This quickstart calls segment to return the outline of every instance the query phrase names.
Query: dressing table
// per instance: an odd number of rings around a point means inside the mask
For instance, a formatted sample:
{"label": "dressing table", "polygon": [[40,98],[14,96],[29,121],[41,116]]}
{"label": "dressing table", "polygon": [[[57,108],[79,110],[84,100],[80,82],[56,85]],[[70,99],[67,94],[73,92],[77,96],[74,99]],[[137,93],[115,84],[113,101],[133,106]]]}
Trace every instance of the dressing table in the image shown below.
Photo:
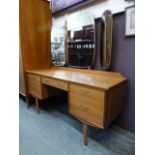
{"label": "dressing table", "polygon": [[[91,68],[91,66],[94,62],[95,54],[95,26],[94,21],[89,15],[88,19],[86,16],[91,14],[85,11],[82,13],[68,17],[67,27],[69,28],[65,32],[65,37],[62,36],[62,31],[57,30],[55,34],[51,22],[52,16],[48,1],[36,0],[20,0],[20,36],[21,50],[23,66],[23,78],[25,82],[25,96],[29,107],[29,96],[33,96],[35,98],[37,111],[39,112],[39,100],[47,98],[53,95],[57,95],[62,90],[68,92],[68,110],[70,114],[83,123],[84,135],[84,144],[87,144],[87,134],[88,126],[92,126],[98,128],[107,128],[119,115],[123,107],[123,99],[126,92],[126,82],[127,78],[123,76],[119,73],[100,71],[63,67],[56,67],[53,65],[60,65],[64,59],[64,65],[71,66],[76,66],[86,68]],[[60,54],[65,55],[66,61],[64,58],[59,60],[58,55]],[[58,54],[57,57],[53,54],[56,50]],[[72,25],[78,21],[78,25]],[[85,56],[92,56],[89,59]],[[80,36],[81,29],[83,33]],[[64,53],[60,50],[64,49]],[[51,52],[51,46],[52,47],[52,55]],[[51,34],[51,28],[52,26],[52,33]],[[75,19],[72,17],[78,17]],[[76,59],[72,59],[76,56]],[[88,62],[86,64],[82,62]]]}
{"label": "dressing table", "polygon": [[[98,128],[107,128],[116,118],[120,113],[123,106],[123,100],[126,90],[126,82],[127,78],[123,76],[119,73],[88,70],[71,68],[65,67],[52,67],[51,69],[31,70],[27,70],[26,72],[28,80],[28,91],[29,95],[31,95],[36,98],[36,103],[37,111],[39,111],[39,104],[38,100],[48,98],[51,94],[51,92],[48,91],[47,86],[51,89],[55,90],[55,88],[69,92],[68,93],[68,107],[69,113],[79,120],[83,123],[84,135],[84,144],[87,145],[87,134],[88,126],[92,126]],[[56,91],[52,91],[53,94]]]}

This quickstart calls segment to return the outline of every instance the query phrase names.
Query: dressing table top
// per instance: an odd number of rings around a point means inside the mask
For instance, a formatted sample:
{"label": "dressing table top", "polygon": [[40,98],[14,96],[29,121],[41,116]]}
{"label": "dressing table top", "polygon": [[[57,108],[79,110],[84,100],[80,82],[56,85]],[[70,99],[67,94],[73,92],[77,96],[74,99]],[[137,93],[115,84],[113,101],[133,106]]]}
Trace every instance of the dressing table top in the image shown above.
{"label": "dressing table top", "polygon": [[127,78],[123,76],[119,73],[114,72],[110,72],[91,70],[79,69],[63,67],[53,67],[50,69],[44,69],[32,70],[28,70],[25,72],[42,76],[56,79],[61,80],[72,83],[80,84],[93,87],[100,89],[107,90],[127,80]]}

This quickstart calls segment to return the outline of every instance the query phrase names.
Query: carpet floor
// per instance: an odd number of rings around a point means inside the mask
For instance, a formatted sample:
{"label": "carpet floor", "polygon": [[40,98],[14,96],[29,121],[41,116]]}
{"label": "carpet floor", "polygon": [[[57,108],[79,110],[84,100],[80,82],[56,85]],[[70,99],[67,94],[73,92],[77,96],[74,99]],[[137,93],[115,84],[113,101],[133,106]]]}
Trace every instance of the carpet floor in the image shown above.
{"label": "carpet floor", "polygon": [[31,106],[28,110],[25,101],[20,98],[19,101],[19,143],[20,141],[19,148],[19,155],[135,155],[135,139],[134,134],[125,131],[114,127],[110,127],[109,129],[103,130],[99,129],[95,129],[90,127],[88,133],[88,144],[86,147],[83,143],[83,131],[81,123],[70,115],[57,110],[57,109],[51,108],[45,109],[41,109],[40,115],[36,113],[35,106]]}

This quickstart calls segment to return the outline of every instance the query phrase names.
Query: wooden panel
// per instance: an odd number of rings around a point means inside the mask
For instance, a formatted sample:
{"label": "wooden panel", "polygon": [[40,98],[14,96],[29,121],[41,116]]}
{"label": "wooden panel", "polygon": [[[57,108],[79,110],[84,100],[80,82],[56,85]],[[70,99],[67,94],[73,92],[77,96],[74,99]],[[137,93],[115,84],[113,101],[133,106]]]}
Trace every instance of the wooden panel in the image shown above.
{"label": "wooden panel", "polygon": [[105,95],[104,91],[102,91],[94,89],[81,86],[73,84],[70,84],[69,90],[69,112],[74,114],[80,118],[93,124],[100,127],[103,127],[104,115],[104,95]]}
{"label": "wooden panel", "polygon": [[20,0],[20,8],[19,6],[20,12],[20,37],[22,52],[23,56],[24,64],[25,71],[27,69],[50,68],[51,66],[51,57],[50,40],[51,20],[52,20],[49,6],[49,2],[44,1],[40,0]]}
{"label": "wooden panel", "polygon": [[124,105],[125,105],[124,101],[126,93],[127,95],[127,90],[126,83],[122,83],[114,87],[106,92],[107,93],[106,102],[106,116],[105,120],[106,118],[105,126],[108,127],[118,116],[121,112]]}
{"label": "wooden panel", "polygon": [[48,78],[44,77],[42,77],[41,80],[43,84],[48,84],[46,85],[52,86],[56,88],[62,89],[63,90],[68,91],[68,86],[67,82],[62,81]]}
{"label": "wooden panel", "polygon": [[29,93],[33,96],[38,98],[42,98],[41,84],[40,77],[35,75],[28,74],[28,87]]}
{"label": "wooden panel", "polygon": [[24,76],[23,66],[22,57],[21,49],[19,46],[19,90],[20,94],[24,95],[25,96],[26,95],[25,86],[25,82],[24,79],[25,81]]}

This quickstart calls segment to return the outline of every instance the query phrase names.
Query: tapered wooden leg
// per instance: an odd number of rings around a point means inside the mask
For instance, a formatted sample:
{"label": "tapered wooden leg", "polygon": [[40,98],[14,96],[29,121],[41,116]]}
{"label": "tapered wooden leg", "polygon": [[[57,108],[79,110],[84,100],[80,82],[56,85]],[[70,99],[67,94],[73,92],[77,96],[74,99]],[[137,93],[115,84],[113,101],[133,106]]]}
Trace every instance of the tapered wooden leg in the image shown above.
{"label": "tapered wooden leg", "polygon": [[39,101],[36,97],[35,100],[37,113],[40,113],[39,105]]}
{"label": "tapered wooden leg", "polygon": [[29,96],[24,97],[26,98],[27,107],[29,110],[30,106],[30,101]]}
{"label": "tapered wooden leg", "polygon": [[88,129],[88,125],[84,124],[83,125],[84,138],[84,144],[87,145],[87,137]]}

